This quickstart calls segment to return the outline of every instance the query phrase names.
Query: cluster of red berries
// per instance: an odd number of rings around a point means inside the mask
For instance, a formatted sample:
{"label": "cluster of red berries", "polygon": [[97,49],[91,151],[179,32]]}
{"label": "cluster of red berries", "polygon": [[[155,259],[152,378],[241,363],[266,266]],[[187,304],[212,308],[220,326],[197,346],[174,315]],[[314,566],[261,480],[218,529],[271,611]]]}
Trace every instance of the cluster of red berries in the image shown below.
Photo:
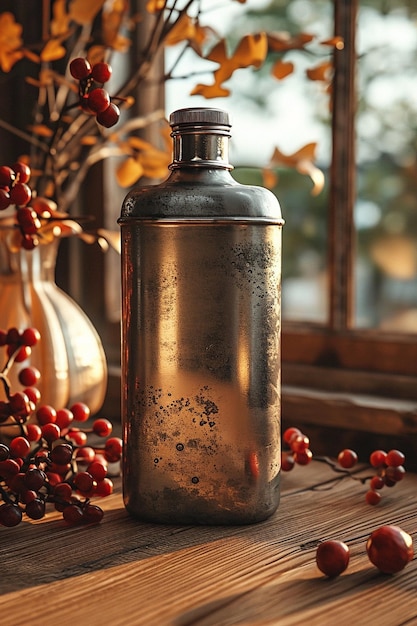
{"label": "cluster of red berries", "polygon": [[[32,519],[40,519],[45,515],[47,504],[52,503],[69,524],[98,523],[103,517],[102,509],[90,501],[93,496],[106,496],[112,494],[113,484],[108,475],[108,465],[120,462],[122,451],[122,440],[117,437],[111,437],[112,423],[104,418],[95,419],[90,427],[75,426],[74,423],[86,423],[90,417],[90,411],[86,403],[78,402],[68,408],[56,409],[51,406],[40,404],[41,396],[36,386],[41,374],[35,367],[22,367],[18,375],[19,381],[25,388],[12,394],[7,375],[13,364],[19,361],[22,349],[33,346],[39,339],[39,333],[33,328],[21,332],[11,329],[0,334],[2,345],[7,346],[8,358],[0,377],[7,397],[0,404],[0,426],[15,427],[19,433],[7,442],[0,443],[0,525],[11,527],[20,523],[24,515]],[[87,437],[91,435],[106,438],[104,445],[99,447],[90,445]],[[15,346],[15,351],[11,352],[11,345]]]}
{"label": "cluster of red berries", "polygon": [[286,429],[283,435],[283,443],[287,446],[287,450],[283,450],[281,457],[281,467],[283,471],[291,471],[295,464],[302,465],[306,465],[310,463],[313,457],[312,451],[310,449],[310,442],[308,437],[302,433],[300,429],[293,427],[291,427]]}
{"label": "cluster of red berries", "polygon": [[0,166],[0,211],[3,211],[13,204],[16,208],[16,221],[21,234],[21,244],[24,249],[31,250],[39,243],[39,230],[43,224],[52,219],[56,216],[56,204],[51,200],[41,197],[32,197],[32,191],[28,183],[31,176],[31,169],[26,163],[19,161],[11,166],[4,165]]}
{"label": "cluster of red berries", "polygon": [[[367,504],[375,505],[379,503],[381,499],[381,489],[385,486],[392,487],[402,480],[406,472],[404,467],[405,455],[399,450],[393,449],[388,452],[381,450],[375,450],[370,454],[369,461],[370,466],[377,470],[377,474],[370,479],[370,487],[365,496]],[[350,449],[345,449],[340,452],[338,456],[338,462],[341,467],[345,469],[350,469],[355,466],[358,460],[356,452]]]}
{"label": "cluster of red berries", "polygon": [[113,126],[118,122],[120,115],[120,109],[112,102],[108,92],[103,88],[103,84],[110,79],[112,72],[111,66],[107,63],[103,62],[97,62],[92,67],[86,58],[78,57],[71,61],[69,68],[73,78],[79,81],[79,94],[80,106],[84,112],[90,113],[96,115],[97,122],[104,127],[109,128]]}
{"label": "cluster of red berries", "polygon": [[[365,495],[365,499],[368,504],[375,505],[381,501],[381,488],[386,487],[392,487],[402,480],[406,472],[404,467],[405,455],[399,450],[393,449],[388,452],[381,450],[375,450],[370,454],[369,465],[377,470],[377,474],[370,479],[370,486]],[[283,471],[291,471],[295,464],[306,465],[312,460],[313,455],[309,447],[310,445],[309,438],[297,428],[291,427],[285,430],[283,434],[283,441],[286,448],[282,452],[281,458]],[[337,459],[338,465],[350,476],[350,470],[358,463],[358,456],[354,450],[346,448],[339,452]],[[335,469],[335,464],[326,457],[319,457],[319,460],[325,461]],[[364,483],[364,479],[358,479]]]}
{"label": "cluster of red berries", "polygon": [[[398,526],[386,525],[378,528],[371,533],[366,543],[366,551],[370,562],[385,574],[394,574],[400,571],[413,559],[414,551],[412,537]],[[319,543],[316,552],[316,564],[320,571],[329,577],[335,577],[346,571],[350,558],[350,551],[346,543],[338,540],[328,540]]]}

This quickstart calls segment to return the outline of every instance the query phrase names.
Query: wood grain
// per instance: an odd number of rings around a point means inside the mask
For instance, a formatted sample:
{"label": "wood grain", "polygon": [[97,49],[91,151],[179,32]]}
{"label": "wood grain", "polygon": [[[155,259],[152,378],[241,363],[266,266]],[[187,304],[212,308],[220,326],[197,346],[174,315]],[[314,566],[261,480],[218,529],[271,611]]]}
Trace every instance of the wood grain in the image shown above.
{"label": "wood grain", "polygon": [[[57,624],[61,626],[82,625],[210,626],[319,624],[396,626],[417,623],[417,566],[415,560],[396,576],[383,576],[367,560],[364,543],[372,530],[385,523],[396,523],[415,537],[417,530],[417,476],[409,474],[393,489],[386,489],[381,505],[372,508],[364,502],[365,485],[350,478],[337,481],[337,475],[325,464],[314,462],[307,468],[296,467],[294,471],[283,476],[282,500],[278,512],[266,522],[246,527],[185,527],[144,524],[128,517],[123,506],[119,485],[114,495],[100,501],[107,514],[98,527],[69,528],[55,512],[38,522],[27,522],[14,529],[0,528],[0,623],[4,626]],[[350,567],[340,578],[330,580],[321,575],[315,564],[315,549],[319,540],[336,537],[347,542],[351,549]]]}

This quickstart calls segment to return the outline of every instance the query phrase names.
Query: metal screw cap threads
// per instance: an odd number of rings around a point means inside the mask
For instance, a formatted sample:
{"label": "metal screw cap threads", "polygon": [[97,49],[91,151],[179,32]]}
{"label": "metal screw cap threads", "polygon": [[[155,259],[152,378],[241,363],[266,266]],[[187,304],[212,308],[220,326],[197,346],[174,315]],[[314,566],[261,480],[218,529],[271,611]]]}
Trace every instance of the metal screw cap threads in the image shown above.
{"label": "metal screw cap threads", "polygon": [[169,169],[181,167],[211,167],[225,169],[233,169],[228,160],[228,142],[230,135],[230,123],[228,113],[220,109],[199,107],[182,109],[173,112],[170,117],[170,124],[172,128],[173,146],[173,161]]}

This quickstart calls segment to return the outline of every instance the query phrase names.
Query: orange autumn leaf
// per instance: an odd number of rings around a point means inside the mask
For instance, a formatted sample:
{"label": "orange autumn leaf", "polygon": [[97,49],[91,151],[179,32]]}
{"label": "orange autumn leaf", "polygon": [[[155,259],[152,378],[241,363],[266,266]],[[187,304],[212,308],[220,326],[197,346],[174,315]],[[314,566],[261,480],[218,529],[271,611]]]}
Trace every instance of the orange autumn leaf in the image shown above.
{"label": "orange autumn leaf", "polygon": [[66,10],[66,0],[55,0],[52,7],[52,11],[53,15],[50,26],[51,34],[55,37],[62,36],[69,32],[69,28],[70,18]]}
{"label": "orange autumn leaf", "polygon": [[66,55],[66,50],[64,46],[62,46],[62,39],[50,39],[46,44],[42,50],[40,54],[41,60],[45,62],[49,62],[61,59]]}
{"label": "orange autumn leaf", "polygon": [[287,32],[279,32],[275,33],[268,33],[267,37],[268,39],[268,45],[271,52],[284,52],[290,50],[303,48],[314,39],[314,35],[306,33],[302,33],[292,36]]}
{"label": "orange autumn leaf", "polygon": [[12,13],[8,12],[0,13],[0,67],[3,72],[9,72],[15,63],[22,59],[23,55],[22,48],[23,42],[21,37],[22,33],[22,26],[16,22]]}
{"label": "orange autumn leaf", "polygon": [[318,195],[322,190],[325,182],[323,173],[315,164],[317,144],[315,143],[309,143],[304,146],[293,154],[287,155],[282,152],[276,147],[270,161],[269,166],[270,168],[274,166],[283,166],[295,169],[302,174],[308,175],[311,179],[313,183],[312,195]]}
{"label": "orange autumn leaf", "polygon": [[137,136],[136,136],[131,135],[133,136],[131,136],[127,138],[127,142],[131,148],[132,148],[138,151],[143,150],[147,150],[152,148],[152,144],[151,144],[147,141]]}
{"label": "orange autumn leaf", "polygon": [[50,137],[54,134],[53,133],[52,129],[47,126],[43,124],[39,124],[37,125],[33,125],[29,126],[29,130],[35,134],[44,137]]}
{"label": "orange autumn leaf", "polygon": [[330,78],[330,73],[333,67],[333,63],[329,61],[325,61],[314,68],[309,68],[306,70],[306,74],[309,79],[313,81],[322,81],[327,82]]}
{"label": "orange autumn leaf", "polygon": [[226,43],[224,39],[218,42],[206,57],[209,60],[218,63],[220,67],[214,71],[214,83],[210,85],[199,84],[192,90],[191,95],[201,95],[208,98],[227,96],[231,93],[227,88],[223,87],[223,83],[228,80],[237,69],[245,68],[251,66],[259,68],[265,60],[268,49],[267,42],[267,37],[265,33],[257,33],[244,36],[240,41],[232,56],[228,58],[226,47]]}
{"label": "orange autumn leaf", "polygon": [[166,45],[172,46],[184,41],[189,41],[193,42],[199,46],[206,40],[207,34],[207,29],[201,26],[192,18],[188,14],[184,14],[176,23],[172,28],[165,41]]}
{"label": "orange autumn leaf", "polygon": [[140,162],[136,158],[132,157],[129,157],[120,163],[116,170],[116,179],[119,185],[120,186],[126,188],[133,186],[143,175],[144,169]]}
{"label": "orange autumn leaf", "polygon": [[171,161],[171,154],[170,154],[154,148],[140,153],[139,157],[139,161],[143,168],[144,175],[149,177],[158,179],[166,177],[167,169]]}
{"label": "orange autumn leaf", "polygon": [[294,72],[294,64],[291,62],[287,62],[279,60],[273,65],[272,71],[272,75],[279,80],[281,80],[285,78],[289,75]]}
{"label": "orange autumn leaf", "polygon": [[69,8],[69,14],[71,19],[80,25],[87,25],[91,23],[94,19],[104,4],[105,0],[71,0]]}

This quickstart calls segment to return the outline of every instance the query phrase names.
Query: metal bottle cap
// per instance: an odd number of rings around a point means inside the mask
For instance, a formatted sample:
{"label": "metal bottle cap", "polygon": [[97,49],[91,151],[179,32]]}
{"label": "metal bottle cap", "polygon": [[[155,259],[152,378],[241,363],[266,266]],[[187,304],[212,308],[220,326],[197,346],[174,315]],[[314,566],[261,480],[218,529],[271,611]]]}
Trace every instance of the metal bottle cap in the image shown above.
{"label": "metal bottle cap", "polygon": [[172,127],[179,126],[198,126],[202,125],[206,126],[226,126],[230,128],[231,125],[228,112],[221,109],[200,107],[191,107],[177,110],[171,113],[169,122]]}

